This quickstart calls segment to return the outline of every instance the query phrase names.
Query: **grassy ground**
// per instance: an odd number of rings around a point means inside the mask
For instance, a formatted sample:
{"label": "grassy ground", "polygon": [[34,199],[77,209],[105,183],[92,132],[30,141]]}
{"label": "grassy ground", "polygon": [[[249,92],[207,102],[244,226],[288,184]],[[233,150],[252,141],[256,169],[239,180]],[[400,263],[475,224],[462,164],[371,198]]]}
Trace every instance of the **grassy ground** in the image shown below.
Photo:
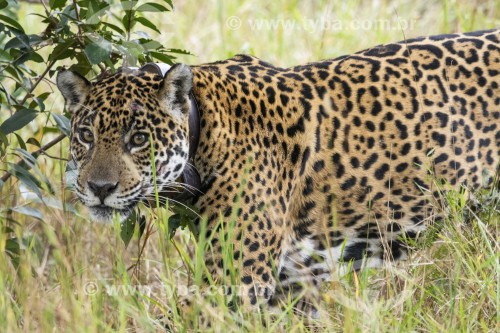
{"label": "grassy ground", "polygon": [[[0,330],[7,332],[126,332],[161,330],[155,318],[175,303],[170,290],[185,291],[179,286],[200,281],[199,269],[192,275],[188,267],[202,267],[201,249],[187,232],[178,233],[172,243],[166,235],[167,215],[165,210],[158,210],[155,224],[150,213],[146,235],[140,240],[135,239],[125,249],[116,227],[91,223],[71,193],[63,190],[64,163],[40,157],[40,169],[55,185],[57,194],[42,205],[21,194],[15,181],[5,184],[0,191],[0,210],[9,207],[32,207],[42,212],[39,217],[13,212],[7,216],[19,224],[13,228],[18,237],[25,239],[26,247],[16,268],[6,255],[0,256]],[[305,331],[388,332],[483,332],[500,330],[500,221],[498,193],[486,193],[480,201],[480,209],[470,210],[465,194],[452,193],[442,198],[448,218],[432,228],[416,246],[417,250],[409,260],[396,266],[354,274],[324,287],[321,320],[307,321],[287,310],[275,317],[264,311],[260,313],[230,312],[220,298],[217,311],[207,304],[196,309],[213,319],[213,330],[265,332],[282,331],[300,332]],[[323,1],[209,1],[196,3],[177,0],[175,13],[156,19],[165,34],[157,38],[170,47],[186,48],[196,55],[181,57],[182,61],[192,64],[222,59],[237,53],[250,53],[275,64],[285,66],[338,56],[378,44],[422,35],[491,28],[500,25],[500,3],[496,1],[347,1],[343,2]],[[174,326],[183,332],[186,323],[198,316],[194,314],[179,314],[174,317]],[[67,142],[49,151],[52,156],[67,157]],[[34,5],[22,4],[20,20],[30,20],[25,14],[40,9]],[[62,96],[51,105],[53,112],[61,112]],[[15,160],[10,155],[0,163],[0,169],[5,169],[4,163]],[[5,244],[5,234],[0,233],[0,244]],[[45,141],[50,138],[39,133],[39,139]],[[187,254],[195,255],[193,261],[186,259]],[[48,83],[43,89],[54,88]],[[30,130],[38,131],[35,124]]]}

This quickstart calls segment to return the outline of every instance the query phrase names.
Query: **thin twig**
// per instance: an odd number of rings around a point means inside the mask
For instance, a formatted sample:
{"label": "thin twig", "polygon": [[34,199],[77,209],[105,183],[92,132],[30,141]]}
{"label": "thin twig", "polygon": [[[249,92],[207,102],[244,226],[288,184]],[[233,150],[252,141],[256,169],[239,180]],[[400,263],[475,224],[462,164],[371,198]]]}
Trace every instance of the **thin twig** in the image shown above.
{"label": "thin twig", "polygon": [[63,158],[61,157],[53,156],[45,152],[43,152],[40,154],[48,157],[51,159],[58,160],[66,162],[68,162],[72,159]]}
{"label": "thin twig", "polygon": [[46,69],[43,72],[37,79],[30,89],[26,94],[23,99],[19,104],[20,106],[24,105],[29,97],[31,97],[32,94],[35,89],[38,85],[44,78],[55,63],[55,61],[50,61],[47,65]]}

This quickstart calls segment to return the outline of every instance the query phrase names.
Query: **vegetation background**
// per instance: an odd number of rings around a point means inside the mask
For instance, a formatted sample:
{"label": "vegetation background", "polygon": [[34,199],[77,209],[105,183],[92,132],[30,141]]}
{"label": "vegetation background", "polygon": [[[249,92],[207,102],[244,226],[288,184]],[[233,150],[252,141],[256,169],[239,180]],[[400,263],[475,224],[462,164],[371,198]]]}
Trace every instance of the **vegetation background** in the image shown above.
{"label": "vegetation background", "polygon": [[[488,29],[500,27],[500,2],[496,0],[428,0],[416,2],[408,0],[292,1],[235,1],[209,0],[201,2],[176,0],[172,11],[171,1],[151,1],[144,11],[133,11],[121,2],[45,0],[15,1],[0,0],[0,171],[3,176],[0,182],[0,251],[0,330],[7,332],[125,332],[162,330],[157,318],[176,304],[171,290],[181,290],[180,286],[200,282],[199,274],[192,274],[189,268],[203,266],[201,254],[208,249],[197,243],[187,230],[179,231],[171,241],[166,209],[147,215],[147,224],[141,238],[133,228],[125,237],[119,226],[91,223],[66,184],[65,172],[69,146],[66,138],[43,152],[40,148],[68,131],[62,100],[54,85],[56,67],[80,64],[74,68],[93,78],[104,68],[120,65],[122,59],[129,63],[149,61],[178,61],[195,64],[223,59],[239,53],[250,53],[278,66],[290,66],[350,53],[379,44],[425,35]],[[212,331],[282,331],[411,332],[477,332],[500,332],[500,245],[498,192],[480,193],[479,209],[471,210],[466,193],[452,192],[442,198],[449,218],[436,226],[416,245],[418,249],[410,260],[396,266],[350,275],[325,287],[321,320],[308,321],[290,311],[293,299],[281,314],[273,318],[267,311],[251,313],[229,311],[223,300],[217,311],[208,305],[200,305],[196,310],[212,318]],[[181,332],[197,325],[195,314],[175,314],[171,324]],[[69,9],[75,2],[92,14],[102,8],[111,10],[78,18]],[[134,8],[149,3],[141,0]],[[127,247],[122,240],[132,238]]]}

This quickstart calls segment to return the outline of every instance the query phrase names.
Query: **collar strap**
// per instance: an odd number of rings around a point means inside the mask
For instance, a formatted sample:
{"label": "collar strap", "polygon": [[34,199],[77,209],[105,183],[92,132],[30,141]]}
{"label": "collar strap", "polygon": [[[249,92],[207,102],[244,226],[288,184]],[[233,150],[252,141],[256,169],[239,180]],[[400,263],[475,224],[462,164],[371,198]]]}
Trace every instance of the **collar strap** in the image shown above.
{"label": "collar strap", "polygon": [[[167,197],[176,200],[185,200],[199,196],[201,193],[201,180],[199,174],[194,165],[194,160],[199,143],[200,131],[200,118],[198,106],[196,100],[192,91],[189,93],[190,109],[188,118],[189,126],[189,149],[188,162],[185,167],[182,174],[183,182],[188,188],[183,188],[180,192],[167,194]],[[169,64],[161,63],[147,63],[138,70],[144,71],[159,75],[163,77],[170,68]]]}

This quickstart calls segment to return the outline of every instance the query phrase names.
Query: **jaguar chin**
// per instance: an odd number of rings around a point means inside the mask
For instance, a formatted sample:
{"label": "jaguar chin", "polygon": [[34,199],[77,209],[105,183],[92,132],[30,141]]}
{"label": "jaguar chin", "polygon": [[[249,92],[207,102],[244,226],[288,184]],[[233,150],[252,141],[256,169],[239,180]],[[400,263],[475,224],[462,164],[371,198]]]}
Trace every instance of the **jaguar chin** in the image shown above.
{"label": "jaguar chin", "polygon": [[112,223],[114,218],[118,218],[121,223],[128,218],[133,211],[137,204],[131,204],[129,207],[122,209],[115,208],[105,205],[87,206],[88,210],[92,219],[93,220],[102,223]]}

